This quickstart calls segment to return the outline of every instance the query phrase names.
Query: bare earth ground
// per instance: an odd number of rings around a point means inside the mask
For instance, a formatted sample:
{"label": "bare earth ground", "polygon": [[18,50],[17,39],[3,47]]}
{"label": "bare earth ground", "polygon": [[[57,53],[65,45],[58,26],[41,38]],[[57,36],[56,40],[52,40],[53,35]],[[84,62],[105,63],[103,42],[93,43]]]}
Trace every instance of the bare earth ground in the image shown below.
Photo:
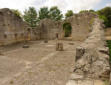
{"label": "bare earth ground", "polygon": [[[44,41],[34,41],[29,43],[30,47],[31,48],[22,48],[23,44],[22,43],[20,44],[15,45],[7,46],[1,48],[3,52],[4,55],[1,55],[0,58],[0,85],[65,85],[68,80],[69,80],[71,72],[73,72],[74,64],[75,49],[80,43],[81,42],[67,41],[62,41],[64,45],[64,51],[55,51],[55,47],[56,41],[50,41],[47,43],[42,42]],[[73,42],[73,46],[72,44]]]}

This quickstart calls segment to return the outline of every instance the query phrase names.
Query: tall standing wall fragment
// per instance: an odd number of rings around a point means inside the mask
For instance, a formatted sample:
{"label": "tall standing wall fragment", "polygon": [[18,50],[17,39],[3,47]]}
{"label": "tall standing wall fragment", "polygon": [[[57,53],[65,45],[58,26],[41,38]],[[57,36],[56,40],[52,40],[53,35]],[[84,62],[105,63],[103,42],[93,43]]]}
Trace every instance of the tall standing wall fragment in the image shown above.
{"label": "tall standing wall fragment", "polygon": [[24,35],[25,31],[24,33],[25,26],[25,23],[20,17],[13,13],[10,9],[6,8],[2,9],[0,9],[0,45],[6,45],[14,43],[19,42],[24,40]]}

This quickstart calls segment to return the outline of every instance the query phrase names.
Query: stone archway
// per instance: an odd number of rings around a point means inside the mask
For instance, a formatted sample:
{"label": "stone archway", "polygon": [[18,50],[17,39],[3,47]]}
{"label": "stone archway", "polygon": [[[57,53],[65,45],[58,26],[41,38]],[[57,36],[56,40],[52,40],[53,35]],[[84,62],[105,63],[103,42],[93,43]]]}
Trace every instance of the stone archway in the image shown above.
{"label": "stone archway", "polygon": [[71,23],[66,22],[63,24],[64,36],[65,37],[71,37],[72,32],[72,28]]}

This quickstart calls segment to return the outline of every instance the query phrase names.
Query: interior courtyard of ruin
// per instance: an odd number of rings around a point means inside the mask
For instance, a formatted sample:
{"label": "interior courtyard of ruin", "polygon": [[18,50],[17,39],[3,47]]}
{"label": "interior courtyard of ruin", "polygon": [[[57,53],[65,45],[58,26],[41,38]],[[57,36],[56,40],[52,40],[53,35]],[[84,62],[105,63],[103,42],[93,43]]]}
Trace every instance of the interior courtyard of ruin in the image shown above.
{"label": "interior courtyard of ruin", "polygon": [[[30,29],[32,28],[20,18],[13,14],[10,10],[11,9],[3,8],[5,9],[0,9],[0,85],[105,85],[105,83],[104,82],[109,80],[110,78],[109,52],[108,50],[109,50],[106,43],[104,29],[103,31],[104,26],[103,21],[99,19],[97,15],[92,13],[87,12],[87,13],[76,14],[71,17],[70,17],[63,21],[54,21],[49,19],[45,19],[41,20],[39,24],[36,28],[37,29]],[[65,24],[69,24],[71,29],[70,30],[69,34],[65,34]],[[61,50],[56,50],[60,47]]]}

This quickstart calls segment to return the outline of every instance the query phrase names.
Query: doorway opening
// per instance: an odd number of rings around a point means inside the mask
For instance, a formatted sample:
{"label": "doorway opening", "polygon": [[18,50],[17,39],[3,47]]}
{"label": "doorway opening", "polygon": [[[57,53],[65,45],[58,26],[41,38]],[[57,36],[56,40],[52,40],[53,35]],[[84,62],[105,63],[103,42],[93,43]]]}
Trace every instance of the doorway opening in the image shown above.
{"label": "doorway opening", "polygon": [[71,24],[66,22],[66,23],[63,24],[64,36],[65,37],[71,37],[72,32],[72,28]]}

